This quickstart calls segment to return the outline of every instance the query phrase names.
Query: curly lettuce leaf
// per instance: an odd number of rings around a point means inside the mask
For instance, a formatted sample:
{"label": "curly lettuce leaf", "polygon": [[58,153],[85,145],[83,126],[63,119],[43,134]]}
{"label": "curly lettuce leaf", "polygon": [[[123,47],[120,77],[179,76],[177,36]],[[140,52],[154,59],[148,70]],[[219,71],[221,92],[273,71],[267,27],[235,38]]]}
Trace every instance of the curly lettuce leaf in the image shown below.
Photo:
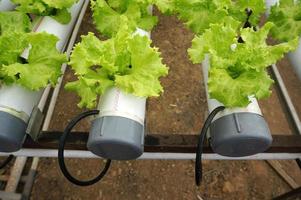
{"label": "curly lettuce leaf", "polygon": [[98,94],[103,94],[106,90],[107,89],[113,86],[114,86],[114,81],[110,79],[109,75],[106,71],[101,69],[97,73],[91,71],[84,76],[79,76],[77,81],[67,83],[64,88],[70,91],[76,92],[77,94],[81,99],[78,105],[81,109],[83,107],[91,108],[95,107]]}
{"label": "curly lettuce leaf", "polygon": [[17,32],[11,32],[11,33],[9,36],[8,34],[0,36],[0,66],[5,65],[14,64],[12,63],[18,62],[20,58],[19,58],[22,53],[27,46],[28,46],[27,35],[23,33]]}
{"label": "curly lettuce leaf", "polygon": [[82,108],[83,107],[93,108],[97,99],[97,94],[94,87],[92,87],[89,85],[87,83],[86,79],[82,77],[78,77],[80,78],[76,81],[67,83],[65,86],[65,88],[66,90],[76,92],[78,96],[80,96],[81,99],[79,104],[77,105]]}
{"label": "curly lettuce leaf", "polygon": [[107,0],[107,1],[111,8],[112,8],[118,12],[121,13],[125,12],[130,4],[136,4],[136,3],[142,6],[142,7],[147,9],[148,6],[152,3],[153,3],[153,0]]}
{"label": "curly lettuce leaf", "polygon": [[175,0],[154,0],[154,2],[153,2],[158,8],[162,13],[167,14],[169,15],[174,13],[175,11],[176,13],[176,9]]}
{"label": "curly lettuce leaf", "polygon": [[77,2],[79,1],[77,0],[27,0],[12,0],[13,3],[18,4],[17,10],[24,13],[29,13],[41,16],[50,16],[52,17],[59,22],[63,24],[68,24],[71,19],[71,15],[69,11],[68,10],[71,6]]}
{"label": "curly lettuce leaf", "polygon": [[[200,36],[196,35],[192,41],[192,46],[189,50],[188,48],[188,53],[190,57],[190,60],[195,64],[199,63],[203,61],[207,53],[213,54],[217,54],[217,56],[222,56],[224,53],[229,51],[231,45],[235,45],[238,43],[237,40],[237,31],[231,26],[224,26],[217,24],[212,24],[209,29],[208,29],[201,35]],[[221,37],[216,37],[218,36],[223,36]]]}
{"label": "curly lettuce leaf", "polygon": [[[268,66],[277,62],[277,60],[281,59],[286,52],[291,51],[296,48],[298,42],[297,38],[287,43],[278,44],[274,46],[270,46],[265,43],[269,32],[273,25],[272,23],[268,23],[256,32],[252,28],[240,29],[240,35],[238,36],[235,29],[219,24],[212,25],[211,28],[206,30],[204,34],[195,38],[192,45],[191,49],[188,50],[191,59],[194,63],[198,63],[202,61],[207,53],[210,57],[210,66],[208,86],[210,97],[216,99],[228,107],[243,107],[248,105],[250,96],[254,96],[259,99],[269,96],[270,93],[269,88],[272,83],[265,70]],[[238,42],[238,37],[240,36],[243,42]]]}
{"label": "curly lettuce leaf", "polygon": [[115,80],[116,86],[124,91],[141,97],[158,96],[164,90],[160,83],[159,77],[168,75],[168,70],[166,66],[162,63],[162,59],[160,58],[160,54],[156,48],[150,48],[151,42],[147,37],[143,37],[136,35],[129,42],[128,50],[131,56],[130,70],[124,75],[116,75]]}
{"label": "curly lettuce leaf", "polygon": [[210,0],[175,0],[176,11],[178,14],[179,19],[183,21],[194,33],[201,34],[208,28],[209,28],[210,24],[219,23],[227,23],[228,20],[230,20],[228,14],[226,7],[227,7],[230,1],[225,0],[218,2]]}
{"label": "curly lettuce leaf", "polygon": [[[242,61],[244,66],[259,71],[264,68],[272,64],[275,64],[279,59],[283,58],[284,54],[290,51],[295,50],[298,44],[298,37],[286,43],[282,43],[274,46],[270,46],[266,44],[266,40],[270,31],[274,26],[270,21],[263,26],[260,30],[256,31],[250,28],[244,29],[241,30],[241,37],[244,43],[239,43],[237,49],[237,54],[242,54],[241,57],[246,56]],[[251,56],[246,57],[247,53]]]}
{"label": "curly lettuce leaf", "polygon": [[237,78],[233,78],[226,69],[220,68],[216,68],[212,67],[209,71],[208,89],[209,95],[210,93],[210,98],[216,99],[222,103],[227,107],[245,107],[250,103],[249,96],[254,96],[259,99],[269,97],[271,93],[270,87],[273,81],[269,76],[266,71],[263,70],[258,72],[256,70],[252,70],[246,71],[240,74]]}
{"label": "curly lettuce leaf", "polygon": [[300,0],[294,1],[296,0],[281,0],[279,4],[274,5],[271,9],[271,12],[269,16],[268,21],[273,22],[276,26],[272,27],[271,33],[272,37],[282,42],[287,42],[301,36],[301,2]]}
{"label": "curly lettuce leaf", "polygon": [[[254,26],[257,26],[259,19],[261,15],[265,11],[265,7],[264,0],[166,0],[162,1],[158,0],[155,0],[155,3],[159,8],[162,12],[173,13],[177,13],[179,18],[191,29],[194,33],[201,34],[210,27],[210,24],[231,24],[234,19],[239,22],[236,28],[238,28],[244,24],[245,24],[247,20]],[[247,9],[252,11],[251,15],[248,17]]]}
{"label": "curly lettuce leaf", "polygon": [[118,87],[124,91],[139,96],[147,97],[150,96],[158,96],[163,90],[159,80],[160,77],[167,75],[168,69],[161,61],[160,54],[157,49],[150,46],[151,41],[145,36],[133,35],[128,31],[128,28],[125,24],[118,33],[112,38],[105,41],[101,41],[92,33],[82,37],[81,43],[77,44],[74,49],[71,56],[70,64],[76,75],[78,75],[78,80],[67,84],[66,89],[77,92],[77,94],[82,98],[78,106],[91,108],[95,106],[97,96],[104,94],[107,89],[113,86]]}
{"label": "curly lettuce leaf", "polygon": [[27,88],[31,90],[38,90],[46,86],[50,83],[54,86],[57,82],[58,79],[61,74],[61,65],[68,60],[65,55],[60,53],[56,48],[56,44],[58,40],[56,36],[45,33],[29,33],[28,36],[28,43],[30,47],[29,52],[29,56],[26,64],[19,63],[15,63],[8,65],[2,66],[2,72],[5,76],[5,79],[10,81],[7,83],[15,83]]}
{"label": "curly lettuce leaf", "polygon": [[130,37],[130,33],[127,31],[120,31],[113,39],[104,41],[100,41],[93,33],[90,33],[86,36],[82,36],[82,40],[81,43],[77,44],[73,50],[69,64],[70,64],[75,71],[75,75],[84,75],[92,71],[91,66],[100,66],[105,69],[111,74],[122,71],[122,67],[129,65],[130,61],[130,55],[126,50],[128,37]]}
{"label": "curly lettuce leaf", "polygon": [[55,15],[51,16],[54,19],[59,22],[63,24],[68,24],[72,18],[70,13],[69,13],[68,9],[59,9],[61,10],[57,10]]}
{"label": "curly lettuce leaf", "polygon": [[80,0],[62,0],[64,1],[60,0],[43,0],[43,1],[47,6],[52,7],[58,9],[66,9],[70,8],[73,4],[77,3]]}
{"label": "curly lettuce leaf", "polygon": [[4,65],[12,64],[18,61],[20,55],[28,45],[27,37],[26,33],[30,31],[31,25],[29,17],[25,14],[14,12],[0,12],[0,66]]}
{"label": "curly lettuce leaf", "polygon": [[32,27],[31,24],[29,17],[26,14],[14,11],[1,11],[0,14],[0,36],[5,34],[9,34],[12,32],[30,32]]}
{"label": "curly lettuce leaf", "polygon": [[[252,26],[256,26],[260,23],[259,22],[261,16],[265,11],[266,10],[265,5],[265,0],[238,0],[236,1],[232,1],[232,3],[229,9],[229,14],[236,19],[242,22],[246,22],[247,18],[251,24]],[[248,11],[250,16],[248,17]]]}
{"label": "curly lettuce leaf", "polygon": [[93,33],[89,33],[87,36],[83,36],[81,37],[82,39],[81,43],[76,44],[71,55],[69,65],[71,65],[74,70],[76,75],[82,75],[87,74],[90,69],[89,67],[96,65],[100,62],[101,56],[104,52],[103,45],[99,39],[95,37]]}
{"label": "curly lettuce leaf", "polygon": [[127,23],[130,29],[130,31],[134,31],[137,27],[147,31],[152,29],[157,23],[157,16],[151,16],[148,12],[148,8],[150,4],[148,0],[129,0],[125,1],[121,0],[108,1],[102,0],[92,0],[91,3],[91,7],[93,11],[93,19],[97,29],[99,31],[106,36],[111,37],[115,35],[123,24],[123,23]]}

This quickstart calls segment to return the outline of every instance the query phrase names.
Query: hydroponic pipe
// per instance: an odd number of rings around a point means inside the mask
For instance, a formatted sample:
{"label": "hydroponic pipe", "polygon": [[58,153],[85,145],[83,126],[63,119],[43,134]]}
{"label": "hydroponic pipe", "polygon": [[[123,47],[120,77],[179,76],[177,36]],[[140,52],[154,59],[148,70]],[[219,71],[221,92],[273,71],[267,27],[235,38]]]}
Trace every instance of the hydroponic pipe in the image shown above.
{"label": "hydroponic pipe", "polygon": [[12,10],[16,7],[12,2],[11,4],[10,0],[1,0],[0,3],[0,11],[7,11]]}
{"label": "hydroponic pipe", "polygon": [[290,52],[288,53],[288,57],[300,81],[301,79],[301,38],[300,36],[299,43],[299,44],[296,50],[292,52]]}
{"label": "hydroponic pipe", "polygon": [[[26,135],[27,124],[31,115],[33,108],[37,106],[43,93],[43,90],[37,91],[31,91],[27,89],[16,85],[11,86],[2,86],[0,90],[0,152],[12,152],[16,151],[20,149],[22,145]],[[72,6],[70,10],[72,18],[70,22],[65,25],[61,24],[50,17],[43,17],[39,23],[38,22],[32,31],[38,32],[42,32],[44,31],[55,35],[59,38],[59,42],[57,44],[57,48],[59,51],[63,51],[66,44],[67,43],[76,20],[84,0],[81,0],[76,4]],[[22,57],[27,58],[29,52],[25,51],[22,55]]]}
{"label": "hydroponic pipe", "polygon": [[103,95],[98,106],[100,113],[97,118],[93,121],[89,136],[87,147],[92,152],[97,155],[108,159],[121,160],[137,159],[144,152],[144,124],[145,114],[146,98],[140,98],[130,94],[126,94],[117,88],[112,88]]}
{"label": "hydroponic pipe", "polygon": [[[63,76],[60,77],[57,84],[52,93],[51,99],[48,107],[46,116],[43,124],[42,131],[47,131],[49,127],[55,106],[63,80],[64,75],[67,67],[67,63],[63,64],[61,69],[62,71]],[[66,47],[66,53],[69,58],[77,37],[82,21],[85,15],[87,9],[89,5],[89,0],[84,0],[84,2],[81,10],[76,23],[73,30],[67,46]],[[44,91],[44,93],[39,103],[39,108],[43,111],[44,108],[50,91],[51,86],[48,86]]]}
{"label": "hydroponic pipe", "polygon": [[[299,44],[296,50],[292,52],[289,52],[288,55],[289,60],[293,67],[300,81],[301,79],[301,37],[300,35]],[[280,2],[278,1],[280,0],[266,0],[266,7],[267,11],[266,12],[266,16],[268,17],[270,13],[270,8],[274,5]]]}
{"label": "hydroponic pipe", "polygon": [[[251,103],[245,108],[227,108],[216,115],[212,122],[210,126],[210,131],[209,135],[211,146],[214,152],[224,156],[237,157],[248,156],[263,152],[270,146],[272,142],[272,138],[267,124],[263,117],[260,109],[256,99],[251,97]],[[207,55],[202,64],[203,70],[204,80],[206,89],[209,112],[211,112],[216,108],[224,105],[214,99],[210,99],[208,93],[207,83],[208,79],[208,71],[210,67],[209,57]]]}
{"label": "hydroponic pipe", "polygon": [[[144,152],[144,124],[145,114],[146,98],[142,98],[129,94],[127,94],[114,87],[106,92],[101,98],[98,106],[99,114],[92,124],[87,145],[88,149],[95,154],[107,159],[120,160],[129,160],[138,158]],[[150,37],[150,33],[140,29],[136,29],[138,30],[133,34],[137,34]]]}

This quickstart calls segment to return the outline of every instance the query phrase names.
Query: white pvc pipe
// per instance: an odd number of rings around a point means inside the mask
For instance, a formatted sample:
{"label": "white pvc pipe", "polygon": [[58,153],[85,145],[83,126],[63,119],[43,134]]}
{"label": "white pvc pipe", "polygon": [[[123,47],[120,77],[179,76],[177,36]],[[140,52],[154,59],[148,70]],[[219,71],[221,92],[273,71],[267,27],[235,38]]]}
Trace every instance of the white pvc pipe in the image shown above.
{"label": "white pvc pipe", "polygon": [[[291,160],[301,158],[301,153],[260,153],[252,156],[240,157],[227,157],[212,153],[213,154],[203,153],[201,158],[204,160]],[[136,160],[195,160],[196,154],[194,153],[143,153],[143,155]],[[16,156],[41,157],[57,157],[58,153],[58,150],[34,149],[22,149],[12,154]],[[94,158],[103,159],[89,151],[69,150],[64,150],[64,157],[69,158]],[[11,154],[5,153],[0,153],[0,156],[7,156]]]}
{"label": "white pvc pipe", "polygon": [[294,123],[297,129],[298,134],[301,134],[301,122],[298,114],[291,99],[287,89],[282,78],[280,73],[276,65],[272,65],[272,70],[274,74],[276,79],[279,86],[279,88],[281,92],[288,107],[288,109],[290,113]]}
{"label": "white pvc pipe", "polygon": [[147,36],[150,40],[151,35],[150,32],[148,32],[139,28],[138,27],[134,33],[134,35]]}
{"label": "white pvc pipe", "polygon": [[[115,87],[112,88],[108,90],[107,90],[105,94],[101,96],[98,107],[99,111],[100,109],[99,117],[110,116],[118,116],[128,118],[133,120],[136,121],[142,125],[144,125],[145,116],[146,102],[146,98],[138,97],[131,94],[128,94]],[[150,38],[150,33],[138,28],[134,34],[135,35],[146,36]]]}
{"label": "white pvc pipe", "polygon": [[[69,10],[70,10],[71,18],[70,22],[67,24],[62,24],[50,17],[43,17],[43,19],[39,22],[35,28],[35,32],[47,32],[47,33],[56,35],[59,39],[59,40],[56,45],[57,49],[62,52],[63,52],[66,46],[71,34],[83,4],[85,0],[80,0],[80,1],[72,6]],[[51,86],[47,86],[43,93],[42,97],[40,99],[39,107],[42,111],[44,107],[48,98],[48,96],[50,92]],[[26,53],[29,54],[28,50]],[[63,64],[62,69],[64,65],[65,64]]]}
{"label": "white pvc pipe", "polygon": [[143,98],[137,97],[131,94],[127,94],[119,89],[115,87],[110,89],[105,93],[105,94],[101,96],[99,105],[98,106],[99,111],[100,109],[99,117],[110,116],[118,116],[128,118],[133,120],[136,121],[142,125],[144,125],[145,115],[146,98]]}
{"label": "white pvc pipe", "polygon": [[12,10],[16,7],[15,6],[14,4],[9,1],[11,0],[0,0],[0,11],[7,11]]}
{"label": "white pvc pipe", "polygon": [[300,81],[301,79],[301,38],[300,36],[299,43],[299,44],[297,48],[294,52],[290,52],[288,53],[288,57]]}
{"label": "white pvc pipe", "polygon": [[[31,91],[23,87],[16,85],[10,86],[2,86],[0,90],[0,107],[10,108],[13,111],[24,113],[26,114],[28,119],[34,107],[39,103],[40,99],[44,100],[41,104],[41,101],[40,104],[44,107],[47,98],[41,98],[44,90],[36,91]],[[60,39],[56,46],[59,51],[63,51],[63,49],[69,38],[82,5],[85,0],[80,0],[77,4],[73,5],[70,10],[72,18],[68,24],[64,25],[58,22],[50,17],[44,17],[34,28],[35,32],[45,32],[56,35]],[[28,58],[29,49],[22,54],[23,57]],[[43,97],[49,96],[48,95],[47,89]]]}
{"label": "white pvc pipe", "polygon": [[47,16],[42,19],[41,23],[37,27],[35,32],[47,32],[47,33],[56,35],[59,39],[58,43],[57,44],[57,49],[61,52],[68,41],[68,40],[73,29],[73,28],[78,16],[84,0],[81,0],[70,8],[71,17],[71,21],[67,24],[62,24],[58,22],[51,17]]}
{"label": "white pvc pipe", "polygon": [[[67,64],[63,64],[62,67],[62,74],[63,74],[59,79],[57,84],[53,92],[49,105],[47,112],[42,129],[44,131],[48,130],[49,125],[53,114],[57,99],[62,85],[63,79],[67,66]],[[83,5],[77,21],[75,25],[67,48],[66,51],[67,56],[69,57],[73,48],[75,42],[77,37],[78,32],[85,14],[85,12],[89,4],[89,0],[84,0],[84,4]],[[45,104],[47,98],[46,97],[45,101],[40,100],[39,108],[41,108],[40,106],[42,103]],[[47,90],[49,88],[48,86]]]}
{"label": "white pvc pipe", "polygon": [[11,86],[7,86],[3,85],[0,90],[0,107],[4,107],[11,108],[19,112],[23,112],[29,117],[31,114],[33,107],[39,103],[39,100],[42,94],[42,91],[32,91],[23,87],[17,85]]}
{"label": "white pvc pipe", "polygon": [[[218,113],[214,119],[215,120],[220,118],[220,117],[234,113],[243,113],[247,112],[262,115],[262,113],[259,106],[257,101],[256,98],[252,97],[250,97],[250,99],[251,103],[248,106],[239,108],[228,108]],[[209,112],[211,112],[216,108],[220,106],[222,106],[224,105],[215,99],[211,99],[209,96],[208,89],[208,84],[207,86],[208,80],[208,72],[210,68],[210,62],[209,55],[206,55],[204,60],[202,63],[203,75],[205,86],[206,91],[207,99],[208,104]]]}

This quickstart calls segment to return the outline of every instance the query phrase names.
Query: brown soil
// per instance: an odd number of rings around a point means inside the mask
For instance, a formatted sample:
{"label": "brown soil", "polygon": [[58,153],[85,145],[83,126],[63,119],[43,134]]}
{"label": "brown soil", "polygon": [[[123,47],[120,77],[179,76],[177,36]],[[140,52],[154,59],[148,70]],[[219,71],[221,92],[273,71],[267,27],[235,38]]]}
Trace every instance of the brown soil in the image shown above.
{"label": "brown soil", "polygon": [[[114,162],[108,174],[103,181],[93,186],[81,188],[73,185],[66,180],[58,168],[58,164],[56,159],[43,158],[40,163],[31,199],[141,199],[232,199],[270,199],[291,189],[269,166],[265,161],[204,161],[204,177],[202,186],[198,189],[194,184],[194,161],[163,161],[159,160]],[[170,68],[170,73],[168,77],[162,79],[165,91],[161,98],[149,99],[147,109],[147,132],[165,134],[197,134],[201,128],[207,111],[206,101],[200,65],[192,65],[187,56],[186,49],[190,47],[190,43],[193,36],[175,17],[162,16],[156,10],[155,14],[159,16],[160,21],[152,34],[154,45],[159,47],[165,62]],[[261,101],[262,110],[273,133],[280,134],[289,134],[293,132],[285,114],[286,110],[281,106],[281,102],[274,91],[273,96],[267,100]],[[82,111],[76,105],[79,99],[75,94],[61,90],[51,124],[51,130],[62,130],[71,118]],[[67,163],[72,172],[80,178],[90,178],[96,175],[103,164],[101,160],[93,159],[68,159]],[[87,12],[80,34],[85,34],[89,31],[95,31],[91,21],[90,12]],[[294,99],[295,104],[301,100],[300,87],[294,79],[289,88],[295,94]],[[295,180],[301,184],[301,176],[300,171],[291,170]],[[89,126],[88,120],[78,125],[77,130],[88,130]],[[64,79],[65,82],[74,79],[72,72],[68,70]],[[297,169],[294,161],[284,162],[290,169]],[[288,74],[285,78],[292,78]],[[298,104],[299,114],[301,108]],[[291,69],[286,69],[291,73]]]}

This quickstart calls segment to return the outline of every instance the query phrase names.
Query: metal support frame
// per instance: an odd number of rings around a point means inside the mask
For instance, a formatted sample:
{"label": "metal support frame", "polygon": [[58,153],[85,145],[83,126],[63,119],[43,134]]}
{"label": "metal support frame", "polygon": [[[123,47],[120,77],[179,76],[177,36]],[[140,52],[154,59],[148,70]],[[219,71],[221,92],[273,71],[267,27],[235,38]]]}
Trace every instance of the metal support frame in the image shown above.
{"label": "metal support frame", "polygon": [[[299,135],[273,135],[274,140],[272,146],[266,152],[252,156],[235,158],[232,158],[220,156],[214,153],[210,147],[209,143],[205,144],[203,158],[210,160],[257,160],[262,159],[266,160],[271,159],[301,159],[301,123],[297,112],[296,111],[286,88],[283,80],[276,66],[277,65],[272,65],[271,70],[277,84],[277,88],[282,97],[282,101],[285,105],[294,124],[296,131]],[[140,159],[173,159],[180,160],[189,159],[194,159],[198,136],[185,134],[177,135],[155,134],[148,134],[145,138],[145,152]],[[47,131],[54,109],[62,81],[62,77],[54,90],[47,88],[47,97],[43,104],[48,111],[44,122],[42,130],[37,141],[33,141],[30,137],[27,137],[22,150],[14,153],[15,156],[57,157],[58,138],[61,136],[62,132]],[[82,158],[99,158],[87,150],[86,143],[88,136],[88,132],[73,132],[68,140],[69,142],[66,146],[65,157]],[[69,55],[76,38],[80,24],[76,24],[74,33],[70,39],[67,54]],[[299,188],[274,199],[286,199],[294,195],[300,195],[301,191]],[[32,178],[25,184],[24,192],[28,198],[30,193],[34,178]],[[17,199],[20,197],[20,194],[8,193],[4,193],[0,191],[0,196],[5,198],[5,196]],[[29,174],[31,178],[35,176],[38,158],[34,158],[37,159],[32,170]],[[79,19],[83,19],[84,13],[80,13]],[[63,73],[66,68],[65,64],[62,69]],[[8,154],[0,153],[0,156],[5,156]],[[19,172],[17,176],[22,176]],[[84,4],[87,8],[88,3]]]}
{"label": "metal support frame", "polygon": [[[38,157],[33,158],[30,169],[27,175],[26,176],[22,176],[22,175],[26,162],[28,162],[28,158],[23,156],[19,156],[21,157],[17,157],[13,167],[9,176],[4,176],[0,177],[0,182],[6,182],[6,186],[4,191],[0,191],[0,198],[4,200],[25,200],[29,199],[30,195],[34,182],[37,173],[37,169],[39,158],[36,158]],[[16,193],[19,182],[23,182],[24,183],[24,187],[23,188],[22,193]]]}
{"label": "metal support frame", "polygon": [[301,122],[297,112],[290,97],[284,82],[278,69],[276,65],[275,64],[271,66],[271,68],[274,78],[275,76],[277,86],[280,91],[280,93],[287,108],[294,124],[297,134],[301,135]]}
{"label": "metal support frame", "polygon": [[[301,122],[298,114],[290,97],[284,82],[278,69],[276,65],[272,65],[271,67],[272,73],[275,79],[279,90],[285,103],[287,109],[292,120],[298,136],[301,136]],[[274,198],[274,200],[282,200],[297,199],[295,198],[301,197],[301,187],[294,189],[291,191],[279,196],[279,197]],[[296,159],[296,161],[300,168],[300,161],[301,157],[300,157]]]}
{"label": "metal support frame", "polygon": [[[144,150],[145,152],[140,159],[179,159],[183,160],[186,159],[190,160],[195,158],[195,154],[198,135],[188,135],[182,134],[182,135],[148,134],[145,138],[145,143]],[[301,135],[274,135],[273,145],[266,152],[252,156],[234,158],[221,156],[214,153],[211,148],[208,142],[206,144],[204,148],[204,159],[214,160],[218,159],[225,160],[250,160],[261,159],[265,160],[276,159],[294,159],[301,158]],[[15,155],[22,156],[53,157],[57,157],[58,139],[61,136],[62,132],[41,132],[40,137],[36,142],[29,137],[28,136],[24,144],[24,149],[15,153]],[[73,132],[68,139],[68,143],[66,145],[66,149],[65,156],[67,157],[80,158],[78,157],[87,158],[98,158],[87,149],[86,144],[88,137],[88,132]],[[0,156],[6,156],[3,152]]]}
{"label": "metal support frame", "polygon": [[[301,157],[301,153],[260,153],[252,156],[240,157],[227,157],[223,156],[213,153],[203,153],[202,158],[204,160],[293,160]],[[144,152],[137,160],[194,160],[196,156],[196,153],[155,153]],[[32,155],[36,157],[51,157],[56,158],[58,154],[58,150],[42,149],[23,149],[15,153],[16,156]],[[77,150],[64,150],[64,157],[69,158],[84,158],[103,159],[89,151]],[[6,154],[0,154],[0,156],[4,156]]]}

